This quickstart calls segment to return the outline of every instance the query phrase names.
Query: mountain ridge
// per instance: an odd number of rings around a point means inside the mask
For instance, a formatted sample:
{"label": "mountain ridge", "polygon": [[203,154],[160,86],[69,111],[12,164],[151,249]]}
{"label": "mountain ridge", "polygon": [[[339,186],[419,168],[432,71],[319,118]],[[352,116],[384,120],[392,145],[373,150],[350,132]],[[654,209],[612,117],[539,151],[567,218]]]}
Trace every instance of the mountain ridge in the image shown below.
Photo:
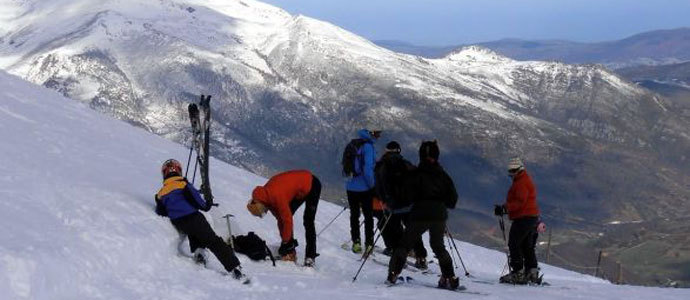
{"label": "mountain ridge", "polygon": [[567,63],[576,63],[581,64],[594,63],[603,64],[612,69],[616,69],[641,65],[659,65],[679,63],[690,60],[689,52],[690,48],[690,27],[683,27],[679,28],[655,30],[640,33],[616,40],[597,42],[578,42],[567,40],[554,39],[544,40],[534,40],[514,38],[508,38],[465,45],[432,47],[419,46],[399,41],[375,41],[379,45],[390,49],[431,58],[441,57],[454,50],[470,45],[480,45],[517,60],[561,61]]}

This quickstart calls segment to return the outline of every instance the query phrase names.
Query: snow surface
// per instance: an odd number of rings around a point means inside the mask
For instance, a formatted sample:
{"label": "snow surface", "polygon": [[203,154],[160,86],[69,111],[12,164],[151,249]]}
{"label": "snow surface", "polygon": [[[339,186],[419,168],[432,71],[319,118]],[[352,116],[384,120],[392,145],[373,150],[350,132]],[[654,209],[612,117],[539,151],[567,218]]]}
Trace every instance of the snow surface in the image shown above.
{"label": "snow surface", "polygon": [[[167,219],[154,214],[153,195],[160,186],[159,163],[172,156],[182,161],[187,157],[188,149],[129,125],[99,114],[50,90],[32,84],[0,71],[0,224],[0,299],[356,299],[417,299],[424,297],[439,299],[463,297],[481,299],[668,299],[689,299],[690,290],[617,286],[592,277],[549,266],[542,266],[551,287],[530,287],[482,284],[462,278],[462,282],[472,291],[486,295],[461,294],[416,286],[386,287],[382,284],[387,269],[374,263],[368,263],[356,284],[350,281],[359,264],[357,256],[341,249],[340,245],[348,238],[348,217],[342,217],[318,239],[320,256],[315,269],[306,269],[282,262],[275,268],[268,263],[252,262],[240,255],[245,270],[253,279],[253,284],[246,286],[218,273],[222,268],[213,257],[210,262],[210,270],[199,267],[177,253],[178,235]],[[219,206],[207,215],[219,234],[228,236],[222,214],[231,213],[236,215],[232,225],[235,233],[256,232],[276,248],[279,242],[275,221],[271,216],[261,219],[250,216],[244,206],[252,188],[266,179],[213,159],[210,167],[213,189]],[[464,261],[472,274],[482,280],[496,281],[506,259],[503,253],[459,242]],[[317,216],[317,231],[343,208],[322,200]],[[419,281],[435,283],[436,277],[412,274]],[[295,235],[303,241],[303,230],[297,217]],[[303,253],[303,242],[297,253]]]}

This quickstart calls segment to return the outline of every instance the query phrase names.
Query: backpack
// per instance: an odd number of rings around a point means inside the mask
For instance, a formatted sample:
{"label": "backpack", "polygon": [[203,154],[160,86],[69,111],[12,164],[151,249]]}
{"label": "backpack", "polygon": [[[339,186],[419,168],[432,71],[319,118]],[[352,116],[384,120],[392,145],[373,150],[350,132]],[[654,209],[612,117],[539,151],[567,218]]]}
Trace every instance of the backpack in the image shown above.
{"label": "backpack", "polygon": [[376,190],[380,198],[389,208],[394,209],[401,208],[409,205],[411,203],[406,203],[404,196],[405,181],[410,173],[411,164],[398,155],[386,157],[378,162],[375,168],[376,184]]}
{"label": "backpack", "polygon": [[364,165],[363,164],[363,156],[359,151],[362,146],[366,143],[366,140],[361,138],[356,139],[352,139],[346,146],[343,153],[341,162],[343,170],[342,171],[344,176],[349,177],[355,177],[360,175],[355,169],[355,159],[360,159],[360,166]]}
{"label": "backpack", "polygon": [[233,237],[234,250],[239,253],[243,254],[247,256],[253,260],[265,260],[268,255],[273,262],[274,267],[275,265],[275,259],[272,254],[265,241],[253,232],[249,231],[247,235],[238,235]]}

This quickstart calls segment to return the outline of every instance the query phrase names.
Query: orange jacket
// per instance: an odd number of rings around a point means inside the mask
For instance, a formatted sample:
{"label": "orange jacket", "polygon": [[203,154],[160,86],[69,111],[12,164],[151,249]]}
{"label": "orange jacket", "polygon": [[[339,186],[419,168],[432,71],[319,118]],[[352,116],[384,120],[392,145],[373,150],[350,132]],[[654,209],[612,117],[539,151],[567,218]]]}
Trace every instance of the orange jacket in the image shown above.
{"label": "orange jacket", "polygon": [[306,170],[295,170],[278,174],[270,178],[268,182],[263,186],[258,186],[253,190],[252,199],[262,203],[276,217],[282,241],[287,242],[293,238],[293,216],[289,203],[296,199],[301,199],[308,195],[312,187],[312,173]]}
{"label": "orange jacket", "polygon": [[536,200],[536,189],[531,178],[526,171],[522,171],[516,175],[510,188],[507,195],[506,206],[510,219],[512,220],[528,216],[539,216],[539,209]]}

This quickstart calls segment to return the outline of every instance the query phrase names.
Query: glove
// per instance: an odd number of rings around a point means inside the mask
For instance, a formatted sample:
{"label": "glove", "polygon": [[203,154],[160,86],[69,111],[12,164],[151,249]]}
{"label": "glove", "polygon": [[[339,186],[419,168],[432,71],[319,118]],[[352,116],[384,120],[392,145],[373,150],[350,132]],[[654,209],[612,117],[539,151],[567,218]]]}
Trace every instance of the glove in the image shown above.
{"label": "glove", "polygon": [[507,214],[507,211],[505,205],[495,205],[494,214],[497,216],[501,216]]}
{"label": "glove", "polygon": [[298,244],[297,240],[293,238],[290,241],[281,243],[281,245],[278,250],[279,255],[284,256],[285,256],[294,252]]}

